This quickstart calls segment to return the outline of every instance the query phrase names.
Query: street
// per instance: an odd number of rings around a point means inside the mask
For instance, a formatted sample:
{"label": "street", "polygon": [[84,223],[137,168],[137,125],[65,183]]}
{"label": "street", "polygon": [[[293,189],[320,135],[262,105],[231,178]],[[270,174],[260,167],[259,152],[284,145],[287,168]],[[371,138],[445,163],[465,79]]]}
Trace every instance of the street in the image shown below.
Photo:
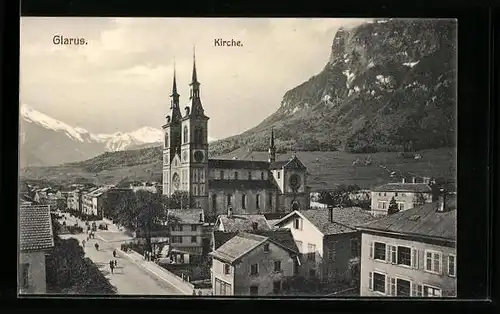
{"label": "street", "polygon": [[[95,234],[95,239],[87,240],[86,228],[84,228],[84,233],[75,235],[61,235],[61,239],[76,238],[82,245],[82,240],[86,240],[84,249],[86,257],[89,257],[99,268],[105,277],[109,279],[111,284],[117,288],[117,294],[124,295],[131,295],[135,294],[146,295],[179,295],[183,294],[173,286],[162,280],[155,278],[144,269],[139,266],[126,257],[120,255],[118,248],[123,243],[132,239],[121,231],[102,231],[98,230]],[[118,256],[116,258],[118,266],[112,275],[109,265],[109,261],[114,260],[112,252],[116,248]],[[68,226],[73,225],[78,221],[74,218],[66,214],[66,223]],[[98,251],[94,246],[96,242],[100,246]],[[84,222],[79,222],[80,227],[85,227]],[[148,263],[143,260],[138,263]],[[65,220],[60,220],[61,223]]]}

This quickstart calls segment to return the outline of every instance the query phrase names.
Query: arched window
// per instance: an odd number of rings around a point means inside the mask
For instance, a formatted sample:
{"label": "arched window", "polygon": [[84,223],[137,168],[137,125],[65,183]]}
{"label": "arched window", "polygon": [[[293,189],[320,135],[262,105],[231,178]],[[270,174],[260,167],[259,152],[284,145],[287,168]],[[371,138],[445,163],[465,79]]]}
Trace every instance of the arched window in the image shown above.
{"label": "arched window", "polygon": [[260,209],[260,196],[258,193],[256,196],[256,208],[259,209]]}
{"label": "arched window", "polygon": [[214,194],[212,196],[212,209],[213,213],[217,213],[217,196],[218,195]]}
{"label": "arched window", "polygon": [[165,144],[164,145],[166,148],[169,147],[169,137],[168,133],[165,133],[164,140],[165,140]]}
{"label": "arched window", "polygon": [[186,143],[188,142],[188,127],[186,126],[184,126],[183,133],[183,142]]}
{"label": "arched window", "polygon": [[203,143],[203,129],[200,127],[196,127],[194,131],[195,142],[200,144]]}
{"label": "arched window", "polygon": [[242,204],[242,209],[246,209],[246,195],[244,194],[242,194],[241,202]]}

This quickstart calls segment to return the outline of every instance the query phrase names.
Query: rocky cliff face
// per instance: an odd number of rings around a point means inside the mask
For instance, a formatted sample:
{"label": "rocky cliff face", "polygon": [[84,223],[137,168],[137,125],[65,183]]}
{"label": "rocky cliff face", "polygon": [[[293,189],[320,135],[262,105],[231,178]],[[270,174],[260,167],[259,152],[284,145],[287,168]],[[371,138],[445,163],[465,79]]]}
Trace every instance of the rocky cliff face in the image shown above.
{"label": "rocky cliff face", "polygon": [[248,147],[253,150],[267,150],[270,129],[274,126],[278,150],[345,150],[351,152],[395,151],[454,146],[456,130],[456,24],[454,20],[416,20],[381,19],[349,29],[339,29],[333,40],[330,60],[319,74],[286,93],[278,110],[256,127],[239,135],[212,144],[211,149],[218,153],[231,151],[240,147]]}

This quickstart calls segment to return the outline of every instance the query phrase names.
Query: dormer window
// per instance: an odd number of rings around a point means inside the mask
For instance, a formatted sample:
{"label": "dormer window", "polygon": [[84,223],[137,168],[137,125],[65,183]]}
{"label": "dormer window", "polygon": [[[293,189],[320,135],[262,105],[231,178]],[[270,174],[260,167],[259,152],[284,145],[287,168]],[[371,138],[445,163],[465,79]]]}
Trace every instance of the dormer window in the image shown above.
{"label": "dormer window", "polygon": [[267,244],[264,244],[264,252],[267,253],[270,251],[269,243],[265,243]]}
{"label": "dormer window", "polygon": [[252,222],[252,228],[253,230],[257,230],[258,228],[258,223],[256,222]]}

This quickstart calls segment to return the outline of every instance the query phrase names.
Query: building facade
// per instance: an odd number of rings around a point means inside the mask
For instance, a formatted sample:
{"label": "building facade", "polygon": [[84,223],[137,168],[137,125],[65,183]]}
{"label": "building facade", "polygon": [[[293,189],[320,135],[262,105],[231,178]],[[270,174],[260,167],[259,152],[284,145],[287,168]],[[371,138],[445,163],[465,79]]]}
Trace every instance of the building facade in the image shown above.
{"label": "building facade", "polygon": [[284,211],[291,208],[296,209],[304,209],[309,207],[309,189],[307,185],[307,170],[297,157],[284,161],[276,161],[276,151],[273,131],[270,138],[269,157],[267,161],[208,159],[208,123],[209,117],[205,115],[200,96],[200,84],[197,79],[196,64],[194,60],[190,92],[189,105],[185,109],[185,114],[181,114],[177,90],[175,72],[171,97],[171,112],[163,126],[164,134],[163,161],[163,185],[162,190],[164,195],[171,195],[177,191],[187,192],[194,207],[203,209],[209,215],[215,216],[221,213],[226,213],[228,208],[232,207],[235,213],[258,213]]}
{"label": "building facade", "polygon": [[372,214],[376,216],[382,216],[387,215],[389,206],[392,198],[394,198],[398,206],[399,211],[403,211],[425,203],[429,203],[433,201],[433,190],[429,182],[423,182],[419,183],[415,182],[407,183],[403,179],[403,183],[390,183],[374,188],[371,193],[371,206]]}
{"label": "building facade", "polygon": [[391,215],[359,227],[362,233],[361,254],[361,271],[360,292],[361,296],[441,297],[456,297],[457,256],[456,251],[456,202],[451,200],[449,204],[443,205],[442,201],[423,205]]}
{"label": "building facade", "polygon": [[169,210],[169,216],[173,216],[177,218],[175,223],[170,224],[169,255],[171,257],[171,261],[178,264],[188,264],[190,261],[192,256],[201,256],[203,252],[203,243],[202,239],[204,234],[203,226],[204,226],[202,210],[196,209],[185,209],[183,210]]}

